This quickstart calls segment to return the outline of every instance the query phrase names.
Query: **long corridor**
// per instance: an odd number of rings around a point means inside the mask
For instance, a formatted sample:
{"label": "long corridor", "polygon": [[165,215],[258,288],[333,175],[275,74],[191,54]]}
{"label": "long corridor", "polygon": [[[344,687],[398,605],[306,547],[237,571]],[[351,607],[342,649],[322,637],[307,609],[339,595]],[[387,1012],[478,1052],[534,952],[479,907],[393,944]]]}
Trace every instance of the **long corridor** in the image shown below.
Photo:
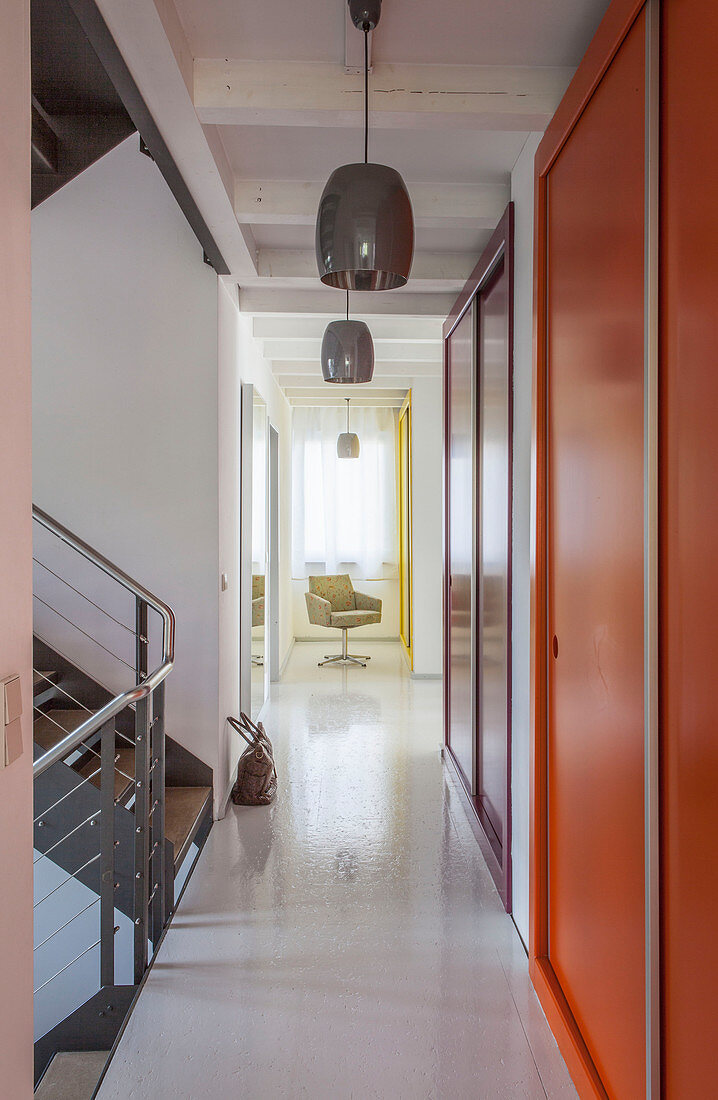
{"label": "long corridor", "polygon": [[327,644],[297,643],[282,682],[274,686],[264,720],[274,742],[281,789],[274,807],[229,809],[226,818],[215,825],[99,1093],[100,1100],[257,1098],[472,1100],[563,1098],[576,1095],[528,979],[526,954],[510,919],[505,916],[459,794],[441,763],[441,682],[410,679],[397,644],[367,643],[372,659],[368,668],[316,667]]}

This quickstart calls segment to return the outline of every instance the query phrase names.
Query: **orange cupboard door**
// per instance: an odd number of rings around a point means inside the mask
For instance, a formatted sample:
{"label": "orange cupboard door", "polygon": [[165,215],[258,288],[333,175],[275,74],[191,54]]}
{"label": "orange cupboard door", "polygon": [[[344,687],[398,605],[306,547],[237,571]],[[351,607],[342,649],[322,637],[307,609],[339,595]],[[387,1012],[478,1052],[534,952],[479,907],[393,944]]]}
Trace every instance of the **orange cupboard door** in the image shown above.
{"label": "orange cupboard door", "polygon": [[547,269],[548,273],[548,746],[549,960],[609,1096],[618,1100],[636,1100],[645,1094],[643,691],[643,496],[644,120],[645,18],[639,15],[548,173]]}
{"label": "orange cupboard door", "polygon": [[713,0],[670,0],[663,6],[661,152],[660,510],[662,519],[660,544],[662,832],[662,931],[664,1096],[669,1100],[717,1096],[716,1030],[718,1019],[718,965],[715,948],[718,889],[718,127],[715,108],[715,47],[718,40],[718,4]]}

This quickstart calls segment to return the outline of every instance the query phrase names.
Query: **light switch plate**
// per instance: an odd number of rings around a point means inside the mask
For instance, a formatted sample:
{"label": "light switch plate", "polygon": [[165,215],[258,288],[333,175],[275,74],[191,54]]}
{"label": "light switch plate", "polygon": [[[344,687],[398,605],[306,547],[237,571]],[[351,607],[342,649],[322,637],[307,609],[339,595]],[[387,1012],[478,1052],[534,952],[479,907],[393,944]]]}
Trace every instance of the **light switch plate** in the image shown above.
{"label": "light switch plate", "polygon": [[9,766],[22,755],[22,738],[21,719],[17,718],[11,723],[4,727],[4,758],[5,766]]}
{"label": "light switch plate", "polygon": [[22,753],[22,726],[21,722],[22,708],[21,679],[17,674],[6,678],[0,682],[2,689],[2,699],[0,699],[0,717],[2,717],[2,740],[0,744],[0,768],[8,766],[14,762]]}
{"label": "light switch plate", "polygon": [[4,724],[9,725],[22,716],[21,680],[19,676],[14,676],[6,679],[3,683],[4,691]]}

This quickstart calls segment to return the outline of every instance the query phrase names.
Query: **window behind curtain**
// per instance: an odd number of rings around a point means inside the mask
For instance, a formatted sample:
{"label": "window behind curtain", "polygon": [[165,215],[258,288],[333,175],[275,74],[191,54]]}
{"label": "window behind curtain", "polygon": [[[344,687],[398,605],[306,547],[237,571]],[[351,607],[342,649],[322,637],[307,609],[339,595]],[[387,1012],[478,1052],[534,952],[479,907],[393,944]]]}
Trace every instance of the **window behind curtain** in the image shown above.
{"label": "window behind curtain", "polygon": [[324,408],[295,408],[294,412],[293,437],[293,576],[302,578],[313,572],[349,572],[357,578],[372,579],[395,574],[397,558],[396,491],[395,457],[396,413],[392,409],[364,408],[351,409],[351,428],[360,438],[360,455],[358,459],[338,459],[336,452],[337,435],[346,429],[346,409]]}

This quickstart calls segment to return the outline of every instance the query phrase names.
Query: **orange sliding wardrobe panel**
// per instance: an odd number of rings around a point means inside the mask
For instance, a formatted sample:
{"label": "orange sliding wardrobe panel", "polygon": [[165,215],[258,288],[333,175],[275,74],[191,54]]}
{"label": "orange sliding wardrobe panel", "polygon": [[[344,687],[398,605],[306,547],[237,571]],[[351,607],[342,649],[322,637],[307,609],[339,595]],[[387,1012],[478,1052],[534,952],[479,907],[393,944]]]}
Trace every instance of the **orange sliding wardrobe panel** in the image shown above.
{"label": "orange sliding wardrobe panel", "polygon": [[537,422],[538,532],[535,585],[536,753],[535,765],[532,972],[537,989],[582,1095],[637,1100],[645,1096],[644,728],[643,579],[645,53],[647,20],[639,5],[615,4],[557,115],[537,155]]}
{"label": "orange sliding wardrobe panel", "polygon": [[663,5],[662,35],[660,380],[661,408],[660,492],[661,504],[661,680],[662,840],[663,1086],[667,1100],[718,1096],[716,1029],[718,1018],[718,966],[715,949],[718,896],[718,129],[715,107],[715,48],[718,37],[718,4],[713,0],[671,0]]}

